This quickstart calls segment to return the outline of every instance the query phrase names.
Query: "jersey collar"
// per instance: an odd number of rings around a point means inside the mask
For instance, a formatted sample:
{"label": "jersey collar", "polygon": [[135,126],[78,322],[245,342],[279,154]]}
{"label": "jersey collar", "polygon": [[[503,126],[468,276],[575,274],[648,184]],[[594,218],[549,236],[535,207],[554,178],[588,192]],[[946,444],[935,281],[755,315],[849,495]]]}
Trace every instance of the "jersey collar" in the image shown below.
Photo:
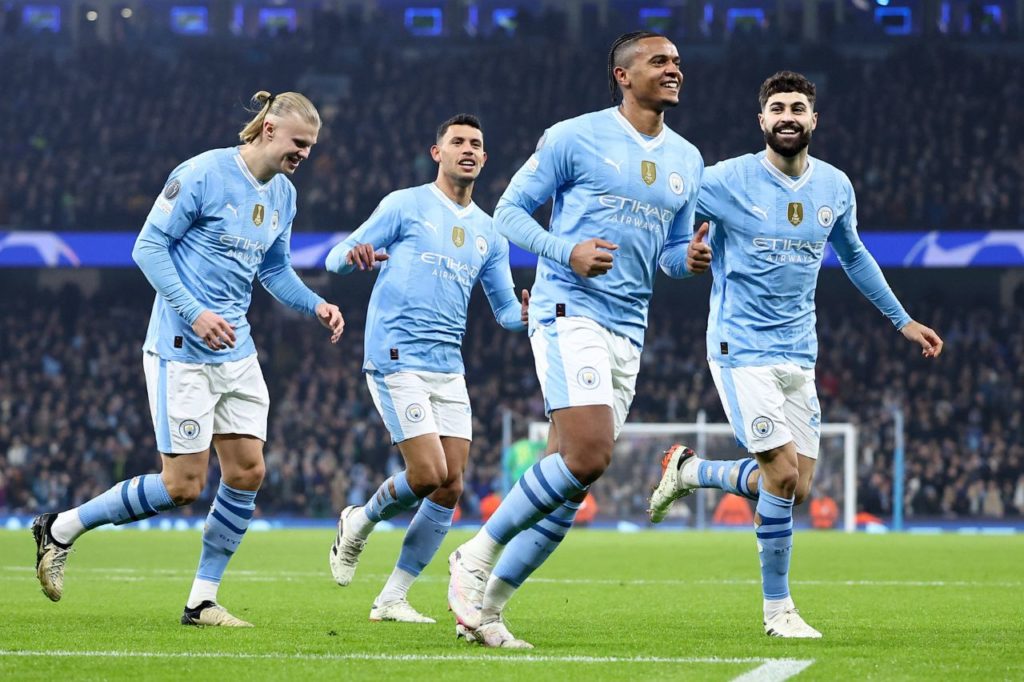
{"label": "jersey collar", "polygon": [[450,211],[454,213],[457,218],[461,219],[466,217],[471,214],[476,206],[472,201],[468,206],[464,207],[457,204],[446,195],[432,182],[428,186],[434,194]]}
{"label": "jersey collar", "polygon": [[663,125],[661,132],[655,137],[649,140],[639,133],[632,125],[619,111],[617,107],[610,109],[614,118],[636,143],[640,145],[644,150],[649,152],[661,146],[665,141],[667,126]]}
{"label": "jersey collar", "polygon": [[243,175],[256,190],[260,192],[264,192],[269,188],[273,178],[265,183],[261,183],[251,172],[245,162],[242,158],[236,146],[234,156],[234,161],[239,168]]}
{"label": "jersey collar", "polygon": [[777,168],[767,159],[766,155],[762,152],[759,159],[761,164],[776,181],[786,189],[793,191],[797,191],[804,187],[812,176],[815,166],[811,157],[807,158],[807,167],[804,173],[796,179],[792,178],[781,171]]}

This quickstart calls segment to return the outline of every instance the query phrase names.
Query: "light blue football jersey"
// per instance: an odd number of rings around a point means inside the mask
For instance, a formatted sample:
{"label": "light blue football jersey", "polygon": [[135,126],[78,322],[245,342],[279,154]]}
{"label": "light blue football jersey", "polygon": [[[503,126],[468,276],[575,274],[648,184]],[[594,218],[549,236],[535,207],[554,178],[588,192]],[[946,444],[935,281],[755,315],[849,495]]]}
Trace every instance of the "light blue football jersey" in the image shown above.
{"label": "light blue football jersey", "polygon": [[[253,279],[268,262],[289,267],[291,225],[296,212],[296,191],[291,182],[280,173],[264,184],[254,177],[241,157],[238,147],[207,151],[181,164],[172,172],[164,189],[148,215],[146,228],[155,227],[173,240],[169,248],[170,258],[184,286],[204,307],[221,316],[235,328],[236,346],[213,352],[195,333],[187,322],[158,293],[153,309],[143,349],[165,359],[197,363],[221,363],[246,357],[256,352],[246,315],[251,299]],[[314,305],[317,298],[308,292]]]}
{"label": "light blue football jersey", "polygon": [[797,178],[789,177],[773,166],[762,151],[723,161],[705,170],[696,217],[711,221],[710,240],[713,279],[707,335],[708,358],[722,366],[760,366],[790,362],[813,369],[817,355],[816,317],[814,299],[818,275],[828,242],[832,247],[852,282],[899,328],[911,321],[857,234],[856,203],[853,186],[845,174],[820,159],[810,158],[804,174]]}
{"label": "light blue football jersey", "polygon": [[473,202],[464,208],[451,200],[433,183],[393,192],[384,198],[369,219],[327,255],[326,269],[345,275],[355,268],[345,262],[348,253],[356,243],[369,243],[376,249],[385,249],[390,259],[383,262],[369,301],[365,337],[363,371],[385,374],[408,370],[464,374],[461,346],[466,327],[467,311],[474,285],[479,279],[501,326],[515,330],[524,328],[508,260],[508,241],[493,229],[491,217]]}
{"label": "light blue football jersey", "polygon": [[[586,316],[642,348],[657,266],[673,277],[686,277],[685,252],[692,235],[696,198],[703,171],[703,160],[695,147],[666,126],[654,139],[640,134],[614,107],[558,123],[546,131],[533,155],[514,176],[495,209],[495,226],[512,242],[540,256],[530,304],[530,326],[550,324],[557,316]],[[617,244],[612,271],[599,277],[578,277],[569,266],[569,257],[575,244],[595,237]],[[554,198],[549,232],[544,230],[529,216],[550,197]]]}

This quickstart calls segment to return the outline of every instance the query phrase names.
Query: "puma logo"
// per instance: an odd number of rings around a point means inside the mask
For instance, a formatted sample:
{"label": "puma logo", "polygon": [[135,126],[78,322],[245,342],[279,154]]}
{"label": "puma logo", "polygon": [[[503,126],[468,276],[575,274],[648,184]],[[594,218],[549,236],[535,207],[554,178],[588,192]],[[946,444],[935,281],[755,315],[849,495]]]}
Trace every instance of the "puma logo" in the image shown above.
{"label": "puma logo", "polygon": [[621,166],[622,162],[616,162],[607,157],[602,157],[604,162],[605,163],[613,167],[621,175]]}
{"label": "puma logo", "polygon": [[238,209],[230,203],[226,203],[226,208],[231,210],[236,218],[238,217]]}
{"label": "puma logo", "polygon": [[766,211],[760,207],[753,204],[750,208],[753,213],[758,216],[763,220],[768,220],[768,215]]}

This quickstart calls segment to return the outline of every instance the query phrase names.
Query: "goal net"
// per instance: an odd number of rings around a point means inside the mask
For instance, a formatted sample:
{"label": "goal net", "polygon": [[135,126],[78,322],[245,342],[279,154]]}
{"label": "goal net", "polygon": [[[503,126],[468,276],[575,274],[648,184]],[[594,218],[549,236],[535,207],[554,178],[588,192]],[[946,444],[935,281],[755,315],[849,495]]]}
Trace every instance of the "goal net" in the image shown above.
{"label": "goal net", "polygon": [[[736,442],[730,424],[699,421],[691,423],[626,423],[616,444],[611,466],[591,488],[601,516],[627,522],[641,522],[645,519],[649,493],[661,477],[660,456],[669,445],[679,442],[694,448],[700,456],[712,459],[736,459],[749,456]],[[836,525],[848,532],[855,530],[857,428],[851,423],[822,424],[821,444],[811,497],[828,497],[835,501],[839,512]],[[716,526],[714,519],[725,492],[712,489],[701,489],[694,494],[677,501],[662,526],[680,525],[702,529]],[[532,441],[546,441],[549,422],[530,422],[528,438]],[[794,509],[794,522],[800,525],[811,526],[810,499]]]}

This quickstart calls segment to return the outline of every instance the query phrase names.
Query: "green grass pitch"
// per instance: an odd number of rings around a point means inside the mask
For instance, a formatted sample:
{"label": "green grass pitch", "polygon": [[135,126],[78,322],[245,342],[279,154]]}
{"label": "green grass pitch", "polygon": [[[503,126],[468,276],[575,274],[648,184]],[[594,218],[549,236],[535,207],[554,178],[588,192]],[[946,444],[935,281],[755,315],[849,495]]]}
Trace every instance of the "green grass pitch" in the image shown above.
{"label": "green grass pitch", "polygon": [[392,567],[401,542],[401,532],[380,532],[371,538],[352,586],[334,586],[326,562],[332,531],[251,532],[233,560],[220,591],[220,602],[257,626],[250,630],[195,629],[177,624],[199,554],[200,538],[197,532],[97,532],[83,538],[69,560],[63,601],[53,604],[40,593],[34,574],[34,546],[29,531],[0,531],[0,579],[3,585],[3,616],[0,620],[0,680],[238,680],[326,679],[599,680],[705,679],[709,680],[972,679],[1024,679],[1024,537],[869,535],[797,532],[791,586],[802,615],[825,635],[819,641],[790,641],[766,638],[761,627],[759,573],[753,536],[747,533],[647,532],[630,534],[578,529],[508,606],[507,620],[514,633],[536,644],[532,652],[496,651],[457,642],[446,606],[447,554],[469,534],[454,531],[409,595],[414,606],[439,620],[437,626],[367,622],[370,605]]}

